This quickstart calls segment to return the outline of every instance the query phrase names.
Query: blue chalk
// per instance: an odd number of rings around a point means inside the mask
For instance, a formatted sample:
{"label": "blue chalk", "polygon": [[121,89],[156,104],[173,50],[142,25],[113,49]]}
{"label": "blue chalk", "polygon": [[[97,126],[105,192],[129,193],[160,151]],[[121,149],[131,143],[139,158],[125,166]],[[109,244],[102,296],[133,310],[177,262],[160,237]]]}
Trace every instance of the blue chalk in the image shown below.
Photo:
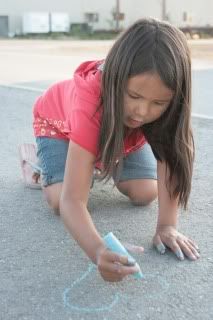
{"label": "blue chalk", "polygon": [[[103,238],[105,243],[107,247],[107,248],[116,253],[127,256],[129,261],[135,261],[135,260],[128,252],[118,239],[115,236],[112,232],[110,232]],[[136,266],[139,267],[140,271],[137,272],[133,274],[134,278],[139,279],[145,278],[144,277],[144,275],[143,275],[140,268],[138,264],[136,262]]]}

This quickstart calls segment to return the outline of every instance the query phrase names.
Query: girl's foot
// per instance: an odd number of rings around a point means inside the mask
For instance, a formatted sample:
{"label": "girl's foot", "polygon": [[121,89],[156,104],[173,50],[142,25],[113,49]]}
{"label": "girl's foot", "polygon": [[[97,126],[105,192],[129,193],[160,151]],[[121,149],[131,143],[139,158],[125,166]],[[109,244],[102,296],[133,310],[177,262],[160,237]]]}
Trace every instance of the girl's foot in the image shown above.
{"label": "girl's foot", "polygon": [[32,176],[32,178],[34,182],[34,183],[41,184],[40,179],[40,173],[34,172]]}

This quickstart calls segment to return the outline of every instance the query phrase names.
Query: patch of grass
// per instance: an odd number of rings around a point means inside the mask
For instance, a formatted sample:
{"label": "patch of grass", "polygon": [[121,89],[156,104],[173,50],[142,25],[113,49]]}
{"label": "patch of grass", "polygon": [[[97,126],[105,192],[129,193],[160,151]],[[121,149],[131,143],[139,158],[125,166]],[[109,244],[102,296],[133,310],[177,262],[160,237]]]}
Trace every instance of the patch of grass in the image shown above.
{"label": "patch of grass", "polygon": [[55,32],[54,33],[50,32],[45,34],[34,34],[16,35],[15,38],[18,39],[25,39],[50,40],[54,40],[58,39],[61,40],[65,39],[69,39],[90,40],[112,40],[116,38],[118,36],[119,32],[111,30],[110,31],[106,30],[102,30],[94,31],[90,28],[87,26],[88,27],[84,27],[77,25],[73,27],[69,30],[71,31],[67,33]]}
{"label": "patch of grass", "polygon": [[94,32],[90,33],[86,32],[83,32],[79,33],[73,33],[69,34],[74,38],[76,39],[87,40],[108,40],[115,39],[117,37],[117,33],[109,32]]}

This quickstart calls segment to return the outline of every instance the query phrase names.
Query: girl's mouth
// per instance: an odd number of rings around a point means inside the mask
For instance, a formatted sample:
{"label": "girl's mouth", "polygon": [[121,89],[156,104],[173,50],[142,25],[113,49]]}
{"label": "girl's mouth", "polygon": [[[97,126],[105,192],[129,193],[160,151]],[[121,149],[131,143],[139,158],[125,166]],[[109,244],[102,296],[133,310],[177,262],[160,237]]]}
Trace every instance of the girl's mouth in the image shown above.
{"label": "girl's mouth", "polygon": [[135,120],[131,118],[129,118],[129,122],[132,126],[137,127],[143,126],[142,125],[143,123],[141,121]]}

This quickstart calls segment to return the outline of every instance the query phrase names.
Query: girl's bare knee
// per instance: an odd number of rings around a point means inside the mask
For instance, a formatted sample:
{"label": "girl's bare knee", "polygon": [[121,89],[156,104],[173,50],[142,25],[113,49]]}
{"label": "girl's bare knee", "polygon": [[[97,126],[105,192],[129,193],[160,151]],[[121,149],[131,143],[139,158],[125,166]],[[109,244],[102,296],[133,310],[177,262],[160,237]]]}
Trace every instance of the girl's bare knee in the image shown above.
{"label": "girl's bare knee", "polygon": [[133,205],[138,206],[146,206],[148,205],[156,199],[157,195],[158,194],[154,191],[152,192],[150,192],[146,194],[143,194],[139,195],[135,194],[129,195],[129,198]]}
{"label": "girl's bare knee", "polygon": [[56,185],[52,185],[43,189],[43,192],[46,200],[49,206],[54,212],[55,214],[59,214],[59,201],[61,193],[61,187]]}
{"label": "girl's bare knee", "polygon": [[123,183],[119,185],[119,190],[124,194],[129,197],[129,198],[133,205],[140,206],[145,206],[149,204],[156,199],[157,195],[157,182],[154,180],[148,180],[144,181],[137,181],[133,182],[133,181]]}
{"label": "girl's bare knee", "polygon": [[48,204],[51,209],[55,212],[59,211],[59,201],[56,200],[58,199],[55,199],[49,195],[50,194],[45,193],[45,197]]}

